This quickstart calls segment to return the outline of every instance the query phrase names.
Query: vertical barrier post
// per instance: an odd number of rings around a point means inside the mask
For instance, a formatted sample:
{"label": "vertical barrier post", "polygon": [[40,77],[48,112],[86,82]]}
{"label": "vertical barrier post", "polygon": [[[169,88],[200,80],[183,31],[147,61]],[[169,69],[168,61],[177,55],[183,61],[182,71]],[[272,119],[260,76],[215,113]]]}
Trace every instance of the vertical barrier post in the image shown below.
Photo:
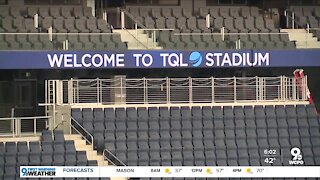
{"label": "vertical barrier post", "polygon": [[15,123],[16,125],[15,119],[11,119],[11,127],[12,133],[12,137],[15,137]]}
{"label": "vertical barrier post", "polygon": [[17,123],[18,121],[17,126],[17,136],[21,137],[21,119],[17,119]]}
{"label": "vertical barrier post", "polygon": [[307,100],[308,98],[307,94],[306,96],[307,92],[307,81],[306,76],[302,77],[301,78],[302,83],[301,84],[302,88],[301,86],[302,94],[302,98],[303,100]]}
{"label": "vertical barrier post", "polygon": [[120,77],[120,103],[124,102],[123,101],[123,95],[124,97],[123,92],[123,77]]}
{"label": "vertical barrier post", "polygon": [[267,89],[266,84],[266,79],[264,76],[262,79],[263,89],[261,89],[263,97],[261,100],[267,100],[266,97],[266,87]]}
{"label": "vertical barrier post", "polygon": [[297,94],[296,87],[296,79],[294,78],[292,78],[292,96],[293,100],[297,100],[297,97],[296,92]]}
{"label": "vertical barrier post", "polygon": [[136,21],[135,23],[135,30],[136,38],[138,38],[138,34],[137,36],[138,32],[137,29],[138,31],[138,26]]}
{"label": "vertical barrier post", "polygon": [[284,14],[286,18],[286,28],[290,27],[289,26],[289,19],[287,10],[285,10]]}
{"label": "vertical barrier post", "polygon": [[33,119],[34,127],[34,136],[36,136],[36,129],[37,127],[36,122],[36,118]]}
{"label": "vertical barrier post", "polygon": [[284,83],[285,87],[284,96],[284,100],[287,100],[288,98],[288,77],[284,77]]}
{"label": "vertical barrier post", "polygon": [[193,89],[192,83],[192,79],[193,78],[189,77],[189,103],[192,103],[193,99],[192,97],[193,95],[192,89],[193,91],[192,87]]}
{"label": "vertical barrier post", "polygon": [[34,17],[34,27],[36,28],[40,27],[37,25],[39,25],[39,21],[38,14],[35,14]]}
{"label": "vertical barrier post", "polygon": [[224,30],[225,30],[223,26],[221,29],[222,41],[226,40],[225,39],[224,35],[225,37],[225,34]]}
{"label": "vertical barrier post", "polygon": [[154,34],[153,37],[153,47],[156,47],[156,31],[154,29],[153,34]]}
{"label": "vertical barrier post", "polygon": [[211,25],[210,24],[210,15],[209,13],[206,17],[206,25],[208,29],[209,29]]}
{"label": "vertical barrier post", "polygon": [[166,78],[167,92],[167,104],[171,103],[170,102],[170,80],[167,76]]}
{"label": "vertical barrier post", "polygon": [[66,50],[70,49],[69,48],[69,44],[67,39],[66,41]]}
{"label": "vertical barrier post", "polygon": [[11,118],[13,118],[15,113],[15,109],[13,108],[11,108]]}
{"label": "vertical barrier post", "polygon": [[213,104],[215,100],[215,96],[214,91],[215,93],[214,88],[214,84],[215,80],[214,82],[214,77],[211,77],[211,84],[212,82],[211,86],[212,90],[211,88],[212,98],[212,102]]}
{"label": "vertical barrier post", "polygon": [[120,12],[121,16],[121,29],[125,29],[125,16],[124,11],[122,11]]}
{"label": "vertical barrier post", "polygon": [[304,86],[305,92],[306,96],[305,94],[306,98],[304,98],[310,102],[310,103],[314,103],[312,101],[312,97],[310,92],[308,88],[308,77],[306,74],[304,77],[305,82]]}
{"label": "vertical barrier post", "polygon": [[234,102],[238,101],[237,100],[237,93],[236,86],[237,80],[236,82],[236,77],[235,76],[233,77],[234,81]]}
{"label": "vertical barrier post", "polygon": [[283,76],[280,76],[280,101],[283,101],[283,93],[284,89],[283,80]]}
{"label": "vertical barrier post", "polygon": [[49,27],[48,30],[49,40],[52,41],[53,39],[52,35],[53,36],[52,34],[53,32],[51,31],[53,31],[52,27]]}
{"label": "vertical barrier post", "polygon": [[73,102],[73,81],[72,77],[69,81],[68,79],[68,89],[67,87],[68,91],[68,104],[72,104]]}
{"label": "vertical barrier post", "polygon": [[136,44],[137,42],[136,46],[137,48],[139,44],[138,39],[138,29],[137,31],[138,27],[137,22],[135,22],[135,32]]}
{"label": "vertical barrier post", "polygon": [[97,88],[96,86],[97,90],[97,104],[99,104],[100,100],[99,96],[100,98],[99,91],[99,78],[97,78],[96,80],[96,84]]}
{"label": "vertical barrier post", "polygon": [[259,80],[257,76],[255,76],[256,86],[256,101],[260,100],[259,99]]}
{"label": "vertical barrier post", "polygon": [[310,27],[309,23],[307,23],[307,27],[306,40],[306,47],[308,47],[308,39],[310,31]]}
{"label": "vertical barrier post", "polygon": [[146,78],[144,76],[142,80],[143,80],[143,88],[144,100],[144,104],[147,104],[147,92],[146,88],[147,88],[146,82]]}
{"label": "vertical barrier post", "polygon": [[292,12],[292,29],[295,29],[295,14],[296,13]]}

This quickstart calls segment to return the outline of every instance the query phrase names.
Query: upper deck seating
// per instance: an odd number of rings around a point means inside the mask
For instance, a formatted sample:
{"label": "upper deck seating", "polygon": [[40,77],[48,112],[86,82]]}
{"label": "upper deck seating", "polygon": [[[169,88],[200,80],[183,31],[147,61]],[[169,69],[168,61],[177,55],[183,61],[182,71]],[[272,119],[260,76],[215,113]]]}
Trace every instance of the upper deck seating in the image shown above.
{"label": "upper deck seating", "polygon": [[[143,23],[148,28],[155,29],[172,29],[172,31],[160,31],[157,36],[157,38],[161,45],[166,49],[235,49],[237,40],[241,40],[240,49],[291,49],[295,48],[294,42],[290,42],[287,34],[265,34],[268,33],[280,33],[279,29],[275,27],[273,20],[269,18],[265,18],[258,8],[254,7],[224,7],[226,6],[200,8],[198,14],[193,14],[191,10],[179,7],[140,7],[132,6],[127,8],[139,22]],[[226,33],[241,33],[239,34],[226,34],[225,38],[223,41],[220,33],[223,26]],[[208,29],[205,17],[210,13],[211,21]],[[261,33],[259,34],[245,34],[243,33]],[[209,33],[217,33],[214,35]]]}
{"label": "upper deck seating", "polygon": [[[292,157],[290,153],[291,148],[296,147],[301,149],[305,165],[319,165],[320,161],[320,122],[313,106],[298,105],[297,107],[291,106],[257,106],[233,107],[227,106],[223,108],[219,107],[180,107],[174,107],[148,108],[142,108],[92,109],[72,109],[72,116],[94,135],[97,150],[108,149],[127,165],[150,165],[157,166],[161,165],[174,166],[189,165],[206,166],[258,166],[269,165],[264,160],[264,150],[274,149],[278,160],[272,164],[277,166],[288,165]],[[282,155],[283,161],[280,161]]]}
{"label": "upper deck seating", "polygon": [[[112,27],[105,20],[93,16],[90,7],[75,6],[23,6],[19,7],[2,6],[0,9],[0,33],[24,33],[22,34],[12,34],[0,35],[0,49],[8,50],[17,49],[32,50],[36,49],[53,50],[57,49],[59,50],[63,48],[63,41],[68,40],[68,48],[75,50],[127,50],[126,44],[122,42],[119,34],[112,34]],[[63,34],[53,34],[51,42],[49,39],[48,29],[52,26],[53,33],[65,33]],[[36,29],[34,17],[38,13],[38,26]],[[28,33],[42,33],[40,34],[26,34]]]}
{"label": "upper deck seating", "polygon": [[[292,6],[291,5],[290,10],[295,13],[295,20],[300,28],[306,28],[308,23],[310,28],[319,28],[320,26],[319,22],[320,18],[320,7],[318,6]],[[319,39],[320,37],[320,31],[318,30],[311,30]]]}

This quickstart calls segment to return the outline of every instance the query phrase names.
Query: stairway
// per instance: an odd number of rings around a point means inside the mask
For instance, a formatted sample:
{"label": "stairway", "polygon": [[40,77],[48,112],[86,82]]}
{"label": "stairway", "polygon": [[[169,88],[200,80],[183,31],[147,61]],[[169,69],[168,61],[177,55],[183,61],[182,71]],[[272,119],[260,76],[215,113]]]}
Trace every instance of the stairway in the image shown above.
{"label": "stairway", "polygon": [[71,134],[73,135],[65,135],[65,140],[73,140],[75,144],[76,150],[79,151],[86,151],[88,160],[97,160],[98,164],[98,166],[107,166],[108,164],[108,162],[103,159],[105,158],[101,155],[98,155],[96,150],[93,150],[91,145],[86,144],[86,141],[83,139],[82,139],[81,135],[75,134]]}
{"label": "stairway", "polygon": [[154,49],[162,49],[162,47],[158,45],[158,43],[153,44],[153,39],[147,35],[144,31],[145,30],[137,30],[137,31],[133,29],[133,30],[128,29],[126,30],[113,30],[113,32],[118,33],[121,35],[121,39],[122,41],[127,43],[129,51],[130,50],[135,50]]}
{"label": "stairway", "polygon": [[103,159],[105,158],[101,155],[98,155],[97,151],[93,150],[91,145],[86,144],[86,141],[83,139],[82,139],[81,135],[76,134],[73,134],[69,135],[64,135],[65,140],[73,140],[77,151],[85,151],[87,152],[87,156],[88,160],[97,160],[98,164],[98,166],[107,166],[108,164],[108,162]]}
{"label": "stairway", "polygon": [[288,33],[290,42],[291,41],[295,41],[296,47],[298,49],[305,49],[320,48],[320,42],[319,42],[317,37],[314,37],[313,33],[306,33],[308,32],[304,29],[283,29],[279,32],[285,33],[283,32]]}
{"label": "stairway", "polygon": [[[97,160],[98,164],[98,166],[107,166],[108,164],[108,162],[104,160],[104,159],[103,155],[98,155],[96,150],[93,150],[91,145],[87,145],[85,140],[83,139],[82,139],[81,135],[75,134],[71,134],[73,135],[64,135],[66,141],[67,140],[73,140],[75,144],[75,147],[77,151],[86,151],[88,160]],[[118,178],[112,177],[111,180],[127,180],[127,178],[123,177],[116,177]]]}

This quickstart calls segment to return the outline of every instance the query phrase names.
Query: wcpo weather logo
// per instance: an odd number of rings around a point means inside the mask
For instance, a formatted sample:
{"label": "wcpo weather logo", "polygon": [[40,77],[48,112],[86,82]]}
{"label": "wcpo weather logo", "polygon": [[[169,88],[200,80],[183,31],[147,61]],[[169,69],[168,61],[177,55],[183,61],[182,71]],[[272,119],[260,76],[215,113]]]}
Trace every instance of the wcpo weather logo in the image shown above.
{"label": "wcpo weather logo", "polygon": [[302,154],[300,148],[296,147],[295,147],[293,148],[292,148],[290,152],[292,156],[292,160],[289,161],[289,164],[292,165],[303,165],[304,163]]}
{"label": "wcpo weather logo", "polygon": [[196,51],[195,51],[191,53],[189,59],[189,63],[192,64],[193,67],[199,67],[201,64],[203,59],[200,53]]}
{"label": "wcpo weather logo", "polygon": [[36,167],[28,168],[24,167],[20,169],[20,177],[51,177],[56,176],[56,168],[34,168]]}

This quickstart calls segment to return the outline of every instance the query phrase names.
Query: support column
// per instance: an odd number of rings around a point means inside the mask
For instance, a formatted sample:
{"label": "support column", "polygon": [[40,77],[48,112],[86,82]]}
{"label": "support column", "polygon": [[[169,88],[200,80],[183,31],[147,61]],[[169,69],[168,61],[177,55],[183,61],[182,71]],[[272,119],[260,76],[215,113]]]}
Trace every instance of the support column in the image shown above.
{"label": "support column", "polygon": [[119,76],[114,76],[114,82],[113,86],[114,92],[114,97],[113,102],[114,100],[115,104],[125,104],[126,102],[126,76],[124,75],[117,75]]}

